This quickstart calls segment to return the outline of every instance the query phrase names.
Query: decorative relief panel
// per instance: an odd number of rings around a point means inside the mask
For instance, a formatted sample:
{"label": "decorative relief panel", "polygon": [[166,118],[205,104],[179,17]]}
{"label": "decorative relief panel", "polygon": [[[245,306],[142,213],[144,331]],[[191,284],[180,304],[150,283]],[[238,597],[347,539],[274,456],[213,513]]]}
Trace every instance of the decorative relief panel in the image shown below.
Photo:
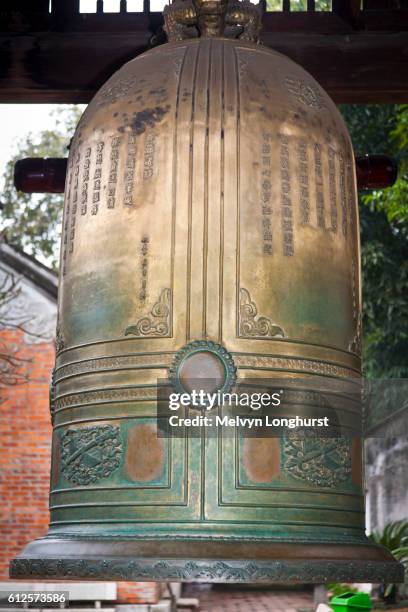
{"label": "decorative relief panel", "polygon": [[299,430],[294,430],[288,433],[283,442],[283,447],[284,456],[283,467],[286,472],[295,478],[320,487],[334,487],[347,480],[351,474],[351,449],[350,440],[338,437],[329,437],[325,438],[317,437],[313,431]]}
{"label": "decorative relief panel", "polygon": [[169,365],[172,357],[168,354],[156,353],[158,354],[151,354],[129,355],[92,359],[77,363],[68,364],[58,369],[56,375],[56,382],[66,377],[91,372],[132,368],[145,367],[149,365],[152,367],[165,367]]}
{"label": "decorative relief panel", "polygon": [[104,389],[79,393],[68,394],[55,400],[55,412],[67,408],[75,407],[83,405],[88,405],[102,402],[129,401],[136,401],[153,400],[157,398],[156,388],[146,388],[130,387],[131,388]]}
{"label": "decorative relief panel", "polygon": [[238,367],[242,367],[258,369],[277,369],[297,371],[308,373],[346,378],[351,377],[359,377],[359,374],[355,371],[335,364],[299,358],[269,356],[261,355],[235,355],[234,360]]}
{"label": "decorative relief panel", "polygon": [[293,97],[304,105],[319,111],[324,108],[324,103],[321,94],[315,86],[303,80],[293,77],[287,77],[284,82],[285,87]]}
{"label": "decorative relief panel", "polygon": [[[114,560],[73,560],[61,558],[31,560],[18,557],[11,562],[12,578],[40,577],[48,576],[52,579],[70,577],[92,580],[115,580],[133,581],[140,580],[177,581],[206,581],[238,583],[260,582],[269,583],[295,582],[325,583],[329,575],[334,582],[345,582],[360,581],[377,582],[380,576],[387,582],[398,582],[403,580],[403,570],[401,565],[387,561],[345,561],[317,560],[297,561],[291,560],[287,562],[279,560],[263,561],[230,561],[217,560],[213,561],[199,560],[195,561],[174,559],[153,561],[141,559],[118,558]],[[347,541],[344,535],[343,542]]]}
{"label": "decorative relief panel", "polygon": [[153,306],[149,314],[139,319],[136,324],[128,326],[123,335],[147,336],[158,337],[171,337],[172,317],[172,300],[171,289],[165,288],[161,293],[158,301]]}
{"label": "decorative relief panel", "polygon": [[267,317],[259,315],[257,309],[255,302],[251,300],[250,293],[244,288],[240,288],[239,305],[239,337],[246,338],[261,338],[283,337],[285,336],[284,331],[281,327],[275,324]]}
{"label": "decorative relief panel", "polygon": [[61,470],[64,478],[79,485],[86,485],[108,476],[120,466],[122,447],[119,426],[102,425],[97,427],[79,428],[70,428],[61,435]]}
{"label": "decorative relief panel", "polygon": [[119,79],[115,79],[113,83],[109,81],[99,90],[96,102],[97,106],[101,107],[112,104],[126,96],[129,93],[140,83],[140,79],[135,76],[130,76]]}

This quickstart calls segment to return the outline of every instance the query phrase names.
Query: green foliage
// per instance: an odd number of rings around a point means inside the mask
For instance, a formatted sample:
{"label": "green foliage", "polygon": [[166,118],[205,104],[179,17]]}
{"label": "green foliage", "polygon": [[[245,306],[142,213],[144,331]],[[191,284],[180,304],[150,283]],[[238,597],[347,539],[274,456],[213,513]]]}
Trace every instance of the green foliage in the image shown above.
{"label": "green foliage", "polygon": [[17,160],[27,157],[66,157],[69,143],[82,112],[80,107],[65,108],[60,106],[50,115],[50,126],[54,124],[53,129],[43,131],[38,134],[28,134],[24,139],[17,143],[17,152],[8,162],[4,178],[4,188],[0,196],[1,205],[0,216],[0,226],[1,232],[11,244],[18,246],[57,269],[59,256],[59,247],[63,198],[63,194],[26,194],[16,191],[13,183],[14,165]]}
{"label": "green foliage", "polygon": [[332,597],[336,597],[345,593],[346,592],[351,592],[355,593],[359,592],[358,588],[357,588],[353,585],[349,584],[335,583],[330,583],[328,584],[327,585],[327,589],[330,593],[331,598]]}
{"label": "green foliage", "polygon": [[[375,531],[369,536],[375,543],[383,546],[389,550],[395,558],[403,564],[406,576],[408,576],[408,519],[388,523],[382,531]],[[385,597],[390,592],[394,586],[393,584],[388,584],[385,591]]]}
{"label": "green foliage", "polygon": [[372,212],[363,216],[361,221],[363,238],[362,247],[364,357],[366,375],[370,377],[404,378],[408,376],[408,243],[405,227],[398,231],[388,222],[384,214]]}
{"label": "green foliage", "polygon": [[360,201],[360,215],[362,250],[363,314],[363,354],[365,374],[372,378],[400,378],[408,376],[408,168],[408,106],[382,105],[354,106],[340,107],[349,128],[356,154],[386,153],[399,161],[399,178],[392,188],[361,194]]}
{"label": "green foliage", "polygon": [[[307,0],[291,0],[291,11],[307,11]],[[316,0],[315,7],[316,11],[331,11],[331,0]],[[267,0],[267,11],[282,11],[282,0]]]}
{"label": "green foliage", "polygon": [[396,108],[395,119],[395,124],[388,134],[393,155],[399,164],[399,174],[398,179],[393,187],[389,189],[372,192],[364,197],[364,203],[375,206],[378,210],[382,210],[386,213],[387,217],[390,222],[396,221],[407,224],[408,218],[408,105],[402,105]]}
{"label": "green foliage", "polygon": [[406,549],[406,554],[408,557],[408,519],[388,523],[382,531],[375,531],[370,535],[370,539],[376,543],[383,546],[389,550],[393,555],[397,555],[396,551]]}
{"label": "green foliage", "polygon": [[395,129],[397,112],[398,107],[394,105],[376,105],[340,105],[340,110],[347,124],[353,143],[354,148],[356,155],[362,155],[366,153],[375,154],[386,154],[393,155],[395,152],[395,147],[389,138],[390,133]]}

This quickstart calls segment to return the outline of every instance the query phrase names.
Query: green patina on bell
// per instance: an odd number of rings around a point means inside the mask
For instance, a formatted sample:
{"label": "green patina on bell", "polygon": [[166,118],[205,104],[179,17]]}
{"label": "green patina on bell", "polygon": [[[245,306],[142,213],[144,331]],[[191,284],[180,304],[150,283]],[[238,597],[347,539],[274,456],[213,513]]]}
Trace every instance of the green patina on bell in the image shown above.
{"label": "green patina on bell", "polygon": [[[226,392],[262,380],[262,386],[283,388],[290,398],[284,408],[307,418],[330,408],[342,429],[355,433],[362,416],[358,400],[344,407],[340,393],[342,382],[359,385],[361,322],[359,231],[353,151],[345,125],[335,105],[310,75],[289,59],[258,44],[262,13],[246,0],[229,2],[176,0],[164,13],[169,42],[128,62],[102,87],[85,111],[73,139],[68,163],[63,224],[56,365],[52,393],[53,443],[49,534],[31,543],[11,565],[11,577],[102,580],[168,580],[229,582],[393,582],[403,579],[403,570],[386,550],[369,542],[365,535],[360,438],[303,436],[291,430],[283,436],[248,436],[238,427],[229,435],[221,427],[216,434],[161,436],[162,423],[156,412],[157,380],[169,378],[177,392],[188,392],[191,379],[217,380],[216,388]],[[316,404],[314,391],[332,401]]]}

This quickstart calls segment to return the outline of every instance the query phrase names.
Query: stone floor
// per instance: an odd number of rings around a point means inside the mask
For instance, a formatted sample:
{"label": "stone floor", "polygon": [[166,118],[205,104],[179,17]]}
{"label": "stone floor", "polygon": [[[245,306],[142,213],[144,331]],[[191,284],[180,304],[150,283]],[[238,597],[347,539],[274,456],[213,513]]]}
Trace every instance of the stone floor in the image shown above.
{"label": "stone floor", "polygon": [[313,602],[313,593],[296,590],[281,590],[262,588],[249,588],[235,586],[202,584],[185,585],[183,592],[183,597],[196,597],[200,603],[200,612],[287,612],[311,611],[314,609]]}

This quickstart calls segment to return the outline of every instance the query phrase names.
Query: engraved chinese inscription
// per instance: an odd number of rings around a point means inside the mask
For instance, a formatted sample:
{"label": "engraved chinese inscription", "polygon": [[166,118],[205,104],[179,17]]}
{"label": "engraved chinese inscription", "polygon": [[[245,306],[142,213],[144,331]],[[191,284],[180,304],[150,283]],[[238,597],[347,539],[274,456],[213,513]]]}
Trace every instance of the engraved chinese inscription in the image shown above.
{"label": "engraved chinese inscription", "polygon": [[294,252],[293,225],[293,218],[291,192],[290,157],[290,151],[289,149],[290,139],[286,134],[279,134],[280,148],[280,171],[281,193],[281,221],[283,241],[283,254],[286,256],[292,256]]}
{"label": "engraved chinese inscription", "polygon": [[80,208],[81,215],[85,215],[87,212],[88,190],[88,185],[90,176],[91,154],[91,146],[86,148],[85,155],[82,178],[81,201],[81,210]]}
{"label": "engraved chinese inscription", "polygon": [[271,167],[271,147],[272,133],[264,131],[262,136],[261,153],[261,220],[262,224],[263,254],[266,255],[272,255],[272,223],[271,218],[272,214],[271,197],[271,187],[272,189],[271,178],[272,174]]}
{"label": "engraved chinese inscription", "polygon": [[109,170],[108,192],[107,205],[108,208],[114,208],[115,206],[116,191],[118,175],[119,155],[119,147],[121,143],[121,137],[116,136],[111,139],[110,161]]}
{"label": "engraved chinese inscription", "polygon": [[144,150],[144,161],[143,176],[143,180],[148,180],[153,176],[154,170],[155,143],[155,135],[152,133],[147,136],[145,143]]}
{"label": "engraved chinese inscription", "polygon": [[101,190],[102,168],[103,159],[104,141],[97,142],[95,169],[93,179],[93,191],[91,213],[92,215],[96,215],[98,213],[100,198]]}
{"label": "engraved chinese inscription", "polygon": [[65,203],[65,210],[64,223],[63,234],[62,257],[62,275],[65,276],[67,271],[67,255],[68,251],[70,218],[71,213],[72,201],[72,189],[73,167],[73,156],[71,156],[69,163],[68,169],[67,184],[67,193]]}
{"label": "engraved chinese inscription", "polygon": [[81,156],[79,150],[75,155],[74,176],[73,195],[70,226],[69,235],[69,253],[71,254],[74,249],[75,228],[76,222],[76,216],[78,208],[79,179],[80,165]]}
{"label": "engraved chinese inscription", "polygon": [[146,235],[144,235],[141,240],[140,254],[141,264],[141,282],[139,294],[139,299],[141,302],[145,302],[147,298],[148,274],[148,264],[149,242],[149,237]]}
{"label": "engraved chinese inscription", "polygon": [[337,209],[336,198],[337,200],[336,186],[335,161],[336,157],[335,150],[330,146],[328,147],[329,177],[329,187],[330,209],[331,231],[337,232],[338,223],[337,214]]}
{"label": "engraved chinese inscription", "polygon": [[348,156],[346,165],[347,183],[347,201],[349,221],[351,228],[355,227],[356,223],[355,202],[354,188],[354,184],[353,167],[354,161],[352,157]]}
{"label": "engraved chinese inscription", "polygon": [[308,224],[310,219],[309,189],[308,153],[307,142],[305,139],[301,139],[298,143],[298,169],[299,189],[300,211],[301,224]]}
{"label": "engraved chinese inscription", "polygon": [[319,228],[325,228],[324,198],[323,185],[322,158],[322,146],[318,143],[314,143],[314,161],[315,173],[316,195],[316,207],[317,223]]}
{"label": "engraved chinese inscription", "polygon": [[346,176],[344,155],[340,151],[339,157],[340,179],[340,200],[342,219],[342,232],[345,237],[347,234],[347,209],[346,186]]}
{"label": "engraved chinese inscription", "polygon": [[134,198],[133,194],[136,159],[136,140],[134,134],[129,134],[128,138],[128,142],[127,153],[125,164],[124,185],[124,202],[125,206],[134,206]]}

